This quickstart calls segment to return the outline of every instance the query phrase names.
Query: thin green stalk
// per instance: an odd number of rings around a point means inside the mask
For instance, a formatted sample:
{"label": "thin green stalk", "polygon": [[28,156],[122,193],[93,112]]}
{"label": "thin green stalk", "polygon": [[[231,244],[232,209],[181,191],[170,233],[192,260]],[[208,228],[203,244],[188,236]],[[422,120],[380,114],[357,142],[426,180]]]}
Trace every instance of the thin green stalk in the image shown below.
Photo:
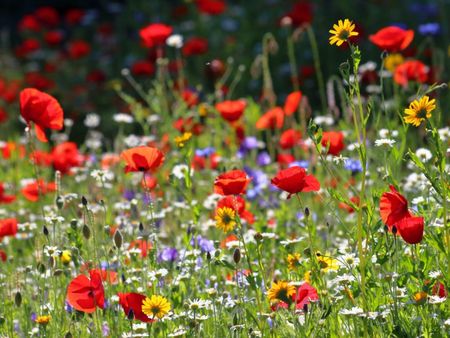
{"label": "thin green stalk", "polygon": [[322,70],[320,62],[320,58],[316,39],[312,28],[309,24],[306,28],[307,32],[312,51],[314,60],[314,64],[318,82],[320,99],[321,103],[322,113],[326,114],[327,110],[324,80]]}

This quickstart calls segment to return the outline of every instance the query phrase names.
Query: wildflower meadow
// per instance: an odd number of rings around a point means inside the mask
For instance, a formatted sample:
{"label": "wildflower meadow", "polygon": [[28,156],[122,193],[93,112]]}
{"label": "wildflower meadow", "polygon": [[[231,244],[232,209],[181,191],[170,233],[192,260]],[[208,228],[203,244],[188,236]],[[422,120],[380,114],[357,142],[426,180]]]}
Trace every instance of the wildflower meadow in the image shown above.
{"label": "wildflower meadow", "polygon": [[215,0],[89,1],[85,2],[29,1],[23,7],[15,5],[0,37],[0,337],[448,337],[450,333],[450,184],[449,1],[347,1],[273,0],[251,1]]}

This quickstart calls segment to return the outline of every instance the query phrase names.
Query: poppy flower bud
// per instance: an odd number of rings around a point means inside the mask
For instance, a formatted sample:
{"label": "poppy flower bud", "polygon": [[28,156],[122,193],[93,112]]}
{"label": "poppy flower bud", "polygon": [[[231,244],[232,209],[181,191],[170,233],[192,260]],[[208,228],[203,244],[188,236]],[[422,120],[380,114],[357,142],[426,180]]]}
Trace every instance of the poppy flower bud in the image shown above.
{"label": "poppy flower bud", "polygon": [[308,311],[308,306],[309,305],[305,304],[304,303],[303,310],[305,313],[305,315]]}
{"label": "poppy flower bud", "polygon": [[15,300],[14,298],[15,304],[18,307],[20,307],[22,302],[22,297],[20,291],[18,291],[15,295]]}
{"label": "poppy flower bud", "polygon": [[208,251],[206,255],[207,260],[210,261],[211,261],[212,258],[210,252]]}
{"label": "poppy flower bud", "polygon": [[263,238],[261,233],[259,232],[257,232],[254,236],[255,240],[258,242],[262,240]]}
{"label": "poppy flower bud", "polygon": [[44,225],[43,228],[43,234],[46,236],[50,235],[49,234],[48,228]]}
{"label": "poppy flower bud", "polygon": [[85,196],[82,196],[81,201],[84,207],[85,206],[86,207],[88,203],[87,198],[86,200]]}
{"label": "poppy flower bud", "polygon": [[134,318],[134,311],[131,309],[130,309],[127,315],[127,317],[129,320],[133,320]]}
{"label": "poppy flower bud", "polygon": [[70,223],[71,228],[74,230],[76,230],[77,226],[77,221],[76,219],[72,219]]}
{"label": "poppy flower bud", "polygon": [[398,230],[396,226],[394,225],[392,228],[392,232],[394,235],[397,234]]}
{"label": "poppy flower bud", "polygon": [[306,217],[309,217],[310,216],[310,212],[308,207],[306,207],[304,212]]}
{"label": "poppy flower bud", "polygon": [[64,201],[62,197],[59,195],[58,195],[55,201],[55,203],[58,209],[60,210],[62,209],[64,205]]}
{"label": "poppy flower bud", "polygon": [[139,230],[141,233],[144,229],[144,226],[142,222],[140,222],[139,225]]}
{"label": "poppy flower bud", "polygon": [[85,238],[85,239],[89,239],[91,234],[90,227],[89,229],[88,225],[84,224],[82,229],[82,233]]}
{"label": "poppy flower bud", "polygon": [[123,241],[123,237],[119,229],[117,229],[114,234],[114,243],[117,249],[120,249],[122,245]]}
{"label": "poppy flower bud", "polygon": [[234,250],[233,259],[236,265],[237,264],[239,263],[241,258],[241,254],[239,248],[237,248]]}

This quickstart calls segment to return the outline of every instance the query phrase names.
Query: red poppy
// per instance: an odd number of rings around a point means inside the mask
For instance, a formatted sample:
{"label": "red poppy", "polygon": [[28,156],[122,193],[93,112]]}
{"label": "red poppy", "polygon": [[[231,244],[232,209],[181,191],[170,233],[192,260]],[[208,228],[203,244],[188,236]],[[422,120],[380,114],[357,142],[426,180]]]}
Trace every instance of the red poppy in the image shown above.
{"label": "red poppy", "polygon": [[302,1],[297,1],[293,6],[291,11],[285,16],[290,17],[292,21],[292,25],[297,27],[302,25],[311,23],[313,19],[313,10],[312,5],[309,1],[305,1],[301,0]]}
{"label": "red poppy", "polygon": [[186,89],[181,93],[181,97],[188,107],[188,108],[192,108],[193,107],[199,103],[199,94],[195,91],[190,89]]}
{"label": "red poppy", "polygon": [[245,192],[247,186],[251,180],[244,171],[240,170],[231,170],[220,175],[216,177],[214,184],[214,192],[218,194],[227,196],[230,195],[237,195],[241,194]]}
{"label": "red poppy", "polygon": [[203,170],[207,168],[212,169],[216,169],[221,159],[220,155],[219,155],[215,153],[213,154],[212,154],[208,157],[198,156],[200,155],[194,155],[194,156],[191,163],[191,167],[195,170]]}
{"label": "red poppy", "polygon": [[379,48],[386,51],[391,52],[397,52],[405,49],[409,46],[412,41],[414,37],[414,30],[406,30],[396,26],[389,26],[384,28],[383,28],[373,35],[369,35],[369,40],[373,43]]}
{"label": "red poppy", "polygon": [[32,31],[37,32],[41,30],[41,25],[37,19],[36,16],[29,14],[31,15],[27,15],[23,16],[18,25],[19,32],[20,31]]}
{"label": "red poppy", "polygon": [[144,172],[156,169],[162,165],[165,159],[164,154],[159,150],[155,148],[146,146],[140,146],[126,150],[121,153],[120,157],[126,162],[125,173],[132,172]]}
{"label": "red poppy", "polygon": [[7,121],[8,117],[8,116],[7,112],[2,108],[4,107],[0,107],[0,123],[2,123],[6,121]]}
{"label": "red poppy", "polygon": [[150,241],[147,241],[142,239],[138,239],[134,241],[131,241],[129,245],[128,250],[132,249],[137,248],[140,250],[140,256],[143,258],[147,257],[148,253],[152,248],[152,245]]}
{"label": "red poppy", "polygon": [[226,6],[225,1],[221,0],[196,0],[196,4],[199,11],[206,14],[214,15],[218,15],[224,12],[226,8]]}
{"label": "red poppy", "polygon": [[37,89],[42,91],[50,89],[54,87],[55,86],[55,82],[42,74],[38,72],[29,72],[25,74],[25,80],[28,85],[28,86],[33,87]]}
{"label": "red poppy", "polygon": [[157,23],[155,24],[151,24],[143,28],[139,32],[140,36],[143,41],[144,45],[149,48],[156,46],[159,46],[164,44],[167,38],[171,35],[173,30],[172,27],[164,24]]}
{"label": "red poppy", "polygon": [[49,45],[51,46],[55,46],[59,45],[62,41],[63,37],[63,35],[61,31],[49,31],[45,33],[44,38],[45,42]]}
{"label": "red poppy", "polygon": [[99,84],[103,83],[106,79],[106,75],[102,70],[98,69],[93,69],[87,74],[86,79],[88,82],[93,83],[98,85]]}
{"label": "red poppy", "polygon": [[20,58],[25,57],[30,54],[36,51],[40,48],[40,44],[39,41],[33,38],[29,38],[25,40],[24,40],[20,45],[15,48],[15,52],[16,56]]}
{"label": "red poppy", "polygon": [[301,140],[302,136],[301,132],[294,129],[288,129],[281,134],[279,142],[281,148],[284,149],[290,149],[298,145]]}
{"label": "red poppy", "polygon": [[230,208],[236,211],[241,219],[243,219],[249,224],[253,224],[255,220],[253,215],[250,211],[246,210],[246,203],[244,199],[240,196],[227,196],[220,200],[219,199],[216,210],[221,208],[226,207]]}
{"label": "red poppy", "polygon": [[408,209],[408,203],[405,197],[398,192],[393,185],[390,185],[390,192],[383,193],[380,199],[380,213],[383,223],[387,225],[388,227],[392,227],[404,218],[410,217],[411,215]]}
{"label": "red poppy", "polygon": [[[338,207],[346,211],[350,214],[354,212],[355,211],[353,207],[346,203],[342,202],[340,203],[339,203]],[[358,196],[354,196],[350,198],[350,203],[351,201],[354,205],[359,206],[360,202],[360,200]]]}
{"label": "red poppy", "polygon": [[260,117],[256,123],[256,128],[259,129],[280,129],[283,127],[284,119],[284,113],[283,109],[279,107],[275,107],[266,112],[263,116]]}
{"label": "red poppy", "polygon": [[417,217],[412,215],[408,209],[408,203],[405,197],[398,192],[392,184],[389,189],[392,191],[383,193],[380,199],[380,213],[383,223],[387,225],[390,231],[394,225],[395,226],[400,236],[409,244],[415,244],[420,242],[423,237],[424,225],[424,221],[423,217]]}
{"label": "red poppy", "polygon": [[70,25],[76,25],[80,23],[83,18],[85,14],[84,10],[78,9],[69,9],[65,15],[65,21]]}
{"label": "red poppy", "polygon": [[41,179],[38,180],[28,184],[24,187],[23,187],[21,191],[24,197],[28,200],[32,202],[35,202],[39,200],[39,194],[45,195],[47,193],[56,191],[56,185],[54,182],[46,183]]}
{"label": "red poppy", "polygon": [[12,155],[14,155],[18,157],[23,158],[25,157],[26,150],[24,146],[22,145],[17,144],[13,142],[7,142],[6,144],[2,145],[0,145],[0,150],[2,154],[4,159],[10,159]]}
{"label": "red poppy", "polygon": [[312,286],[306,282],[301,285],[301,286],[297,288],[296,292],[292,297],[293,301],[296,305],[296,309],[303,309],[305,305],[307,305],[311,302],[319,301],[319,297],[316,289]]}
{"label": "red poppy", "polygon": [[48,6],[44,6],[46,7],[41,7],[36,10],[34,14],[38,20],[46,26],[53,27],[58,25],[59,23],[60,18],[58,13],[55,8]]}
{"label": "red poppy", "polygon": [[104,308],[104,288],[102,282],[101,274],[98,271],[92,270],[89,272],[90,278],[84,275],[80,275],[73,279],[70,283],[67,290],[67,300],[70,305],[77,310],[87,313],[92,313],[96,310],[96,306],[102,309]]}
{"label": "red poppy", "polygon": [[108,169],[109,169],[114,166],[118,163],[120,162],[120,158],[118,155],[114,154],[110,154],[106,153],[107,154],[103,154],[103,156],[101,160],[101,167],[103,170]]}
{"label": "red poppy", "polygon": [[246,101],[242,100],[229,100],[221,102],[220,102],[215,105],[216,110],[219,111],[219,112],[224,119],[229,122],[233,122],[239,120],[241,116],[242,116],[245,110],[246,106]]}
{"label": "red poppy", "polygon": [[271,181],[272,184],[280,189],[289,193],[288,199],[295,193],[303,192],[318,191],[320,188],[320,184],[317,180],[313,175],[307,175],[305,169],[298,166],[294,166],[287,169],[281,170],[276,175]]}
{"label": "red poppy", "polygon": [[424,217],[411,216],[401,219],[396,225],[398,229],[398,232],[405,242],[409,244],[416,244],[421,242],[423,238],[424,228]]}
{"label": "red poppy", "polygon": [[419,83],[425,83],[428,78],[429,69],[426,65],[421,62],[417,60],[409,60],[396,67],[394,74],[394,81],[398,84],[403,86],[407,86],[409,81],[415,81]]}
{"label": "red poppy", "polygon": [[182,52],[184,56],[188,56],[205,54],[208,50],[208,40],[204,38],[198,37],[195,37],[191,38],[185,42],[182,48]]}
{"label": "red poppy", "polygon": [[77,144],[73,142],[64,142],[56,146],[55,146],[52,152],[53,164],[54,169],[59,171],[63,174],[67,174],[70,173],[71,169],[82,165],[84,158],[78,151]]}
{"label": "red poppy", "polygon": [[13,202],[16,198],[14,195],[9,195],[5,194],[5,190],[4,186],[2,182],[0,182],[0,204],[8,204]]}
{"label": "red poppy", "polygon": [[141,60],[133,63],[132,67],[131,65],[131,70],[132,74],[137,75],[142,75],[149,76],[155,73],[155,66],[150,62],[145,60]]}
{"label": "red poppy", "polygon": [[285,100],[284,111],[287,116],[290,116],[297,112],[302,98],[302,93],[301,91],[297,91],[289,94]]}
{"label": "red poppy", "polygon": [[322,140],[321,143],[323,147],[328,147],[328,154],[334,155],[336,156],[345,148],[344,139],[344,134],[341,132],[332,131],[328,132],[323,132],[322,136]]}
{"label": "red poppy", "polygon": [[447,297],[448,293],[445,287],[445,285],[438,281],[434,284],[434,285],[432,289],[432,294],[436,296],[436,295],[440,297],[440,298],[444,298]]}
{"label": "red poppy", "polygon": [[17,234],[18,228],[18,224],[16,219],[14,218],[8,218],[6,219],[1,219],[0,222],[0,238],[7,236],[14,236]]}
{"label": "red poppy", "polygon": [[47,142],[47,140],[44,129],[48,129],[61,130],[63,127],[63,111],[57,100],[50,95],[33,88],[25,88],[20,94],[20,106],[21,114],[29,126],[32,121],[35,125],[36,137],[43,142]]}
{"label": "red poppy", "polygon": [[98,269],[94,269],[90,270],[90,272],[94,272],[100,274],[102,281],[107,282],[112,285],[114,285],[118,283],[118,276],[117,272],[109,270],[96,268]]}
{"label": "red poppy", "polygon": [[147,296],[136,293],[118,293],[119,303],[122,307],[125,313],[128,318],[130,317],[130,311],[132,311],[133,319],[139,320],[143,322],[151,322],[155,321],[142,312],[142,305]]}
{"label": "red poppy", "polygon": [[69,43],[68,47],[68,51],[70,58],[75,59],[79,59],[86,56],[90,53],[91,49],[91,48],[90,44],[83,40],[74,40]]}
{"label": "red poppy", "polygon": [[5,251],[0,249],[0,260],[4,262],[7,260],[7,255]]}
{"label": "red poppy", "polygon": [[295,161],[295,158],[292,154],[288,153],[281,153],[277,155],[277,163],[281,166],[279,167],[285,168]]}

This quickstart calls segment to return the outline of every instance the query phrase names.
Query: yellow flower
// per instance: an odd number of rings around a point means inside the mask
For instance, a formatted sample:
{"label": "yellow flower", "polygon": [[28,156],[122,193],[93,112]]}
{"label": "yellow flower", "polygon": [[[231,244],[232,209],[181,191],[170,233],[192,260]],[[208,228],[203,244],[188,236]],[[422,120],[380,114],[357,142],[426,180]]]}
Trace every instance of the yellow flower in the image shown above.
{"label": "yellow flower", "polygon": [[167,299],[161,296],[157,295],[153,295],[149,298],[147,297],[143,300],[142,307],[142,312],[150,318],[157,318],[161,319],[171,310],[171,306]]}
{"label": "yellow flower", "polygon": [[271,288],[268,291],[268,297],[270,301],[281,301],[288,302],[291,296],[295,294],[296,290],[295,286],[291,285],[289,282],[283,281],[279,281],[274,283],[273,283]]}
{"label": "yellow flower", "polygon": [[288,269],[291,271],[296,270],[298,266],[301,266],[300,259],[301,258],[299,253],[295,253],[293,254],[288,254],[287,259],[288,265]]}
{"label": "yellow flower", "polygon": [[415,293],[413,297],[415,302],[417,305],[421,305],[425,303],[427,299],[427,293],[422,291],[422,292]]}
{"label": "yellow flower", "polygon": [[406,123],[411,124],[416,127],[420,126],[421,122],[432,117],[431,113],[436,107],[436,103],[435,99],[430,100],[428,96],[424,95],[420,100],[415,100],[409,104],[409,108],[404,109],[405,114],[404,119]]}
{"label": "yellow flower", "polygon": [[340,46],[350,38],[350,37],[359,35],[359,33],[355,31],[354,32],[355,26],[352,22],[348,19],[343,20],[345,21],[339,20],[338,23],[333,25],[333,29],[328,31],[333,35],[329,38],[329,41],[330,45],[337,44],[335,45]]}
{"label": "yellow flower", "polygon": [[190,132],[186,132],[182,135],[177,137],[176,136],[174,140],[177,145],[179,148],[183,148],[187,142],[191,139],[192,135],[192,133]]}
{"label": "yellow flower", "polygon": [[322,271],[327,272],[331,270],[337,270],[339,269],[339,265],[337,260],[332,258],[327,255],[325,256],[323,255],[319,252],[316,253],[317,260],[320,266]]}
{"label": "yellow flower", "polygon": [[402,55],[398,53],[394,53],[394,54],[388,54],[384,60],[384,67],[389,71],[393,73],[397,67],[398,66],[404,62],[404,59]]}
{"label": "yellow flower", "polygon": [[62,263],[65,264],[69,264],[71,260],[71,251],[67,250],[65,250],[61,253],[61,257],[60,258]]}
{"label": "yellow flower", "polygon": [[208,114],[208,106],[205,104],[200,104],[198,108],[199,116],[202,117],[206,117]]}
{"label": "yellow flower", "polygon": [[311,284],[311,280],[312,272],[310,271],[306,271],[304,275],[304,281],[308,283],[309,284]]}
{"label": "yellow flower", "polygon": [[216,227],[222,230],[226,233],[232,231],[236,225],[235,216],[235,212],[233,209],[226,207],[222,207],[217,210],[215,218],[216,222]]}
{"label": "yellow flower", "polygon": [[37,318],[35,320],[36,323],[42,325],[47,325],[51,319],[51,316],[49,315],[45,315],[41,316],[37,316]]}

